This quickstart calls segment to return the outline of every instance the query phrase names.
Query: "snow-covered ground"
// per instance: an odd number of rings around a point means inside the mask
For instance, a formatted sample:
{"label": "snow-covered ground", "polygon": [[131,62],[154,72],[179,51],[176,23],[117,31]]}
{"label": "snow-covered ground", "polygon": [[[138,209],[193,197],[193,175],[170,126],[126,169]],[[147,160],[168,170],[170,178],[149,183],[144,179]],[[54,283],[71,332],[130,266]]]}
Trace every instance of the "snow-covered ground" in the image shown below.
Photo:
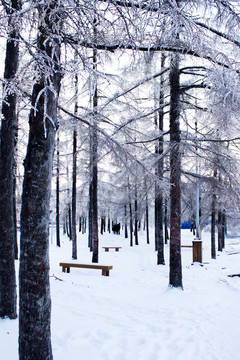
{"label": "snow-covered ground", "polygon": [[[226,240],[226,249],[214,260],[210,260],[210,234],[203,231],[203,267],[196,263],[192,266],[192,248],[182,248],[183,285],[185,290],[169,288],[168,283],[169,270],[168,261],[169,245],[165,246],[166,266],[157,266],[152,237],[150,246],[146,244],[145,233],[140,233],[139,246],[130,247],[128,242],[122,235],[105,234],[100,236],[99,264],[114,265],[109,277],[102,276],[100,270],[76,269],[72,268],[70,274],[61,272],[60,261],[71,261],[71,243],[66,237],[62,237],[62,246],[58,249],[51,240],[50,248],[51,268],[50,274],[52,301],[52,345],[55,360],[174,360],[240,360],[239,340],[240,336],[240,277],[229,278],[227,274],[240,273],[240,237]],[[0,319],[0,342],[1,360],[17,360],[18,337],[18,320]],[[91,263],[91,257],[87,247],[87,236],[79,234],[78,239],[78,261],[82,263]],[[182,230],[182,244],[191,244],[193,237],[189,230]],[[114,245],[123,247],[118,251],[105,252],[102,246]]]}

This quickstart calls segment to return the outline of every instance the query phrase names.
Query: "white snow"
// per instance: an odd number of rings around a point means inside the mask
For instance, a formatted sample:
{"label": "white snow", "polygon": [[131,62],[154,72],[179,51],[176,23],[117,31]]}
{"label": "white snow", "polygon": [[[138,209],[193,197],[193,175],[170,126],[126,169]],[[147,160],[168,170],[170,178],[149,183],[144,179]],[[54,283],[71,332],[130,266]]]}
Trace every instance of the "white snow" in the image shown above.
{"label": "white snow", "polygon": [[[99,264],[114,265],[109,277],[102,276],[100,270],[71,268],[70,274],[62,272],[59,262],[71,262],[71,243],[66,237],[62,237],[62,247],[58,248],[51,242],[55,239],[51,236],[50,252],[51,266],[50,275],[52,303],[52,341],[54,360],[61,360],[169,360],[235,360],[240,359],[239,341],[240,335],[240,277],[229,278],[227,274],[240,273],[240,238],[226,239],[226,249],[218,255],[216,260],[210,259],[210,234],[203,231],[203,267],[196,263],[192,266],[192,248],[182,248],[183,290],[168,287],[169,275],[168,255],[170,246],[165,246],[166,266],[157,266],[152,235],[150,245],[146,244],[145,233],[141,232],[138,246],[129,247],[129,239],[125,240],[123,235],[104,234],[100,235]],[[0,340],[1,358],[5,360],[18,360],[18,320],[0,319]],[[78,262],[91,264],[91,255],[87,247],[87,235],[78,234]],[[191,244],[193,237],[189,230],[182,230],[182,244]],[[102,246],[115,246],[122,246],[119,252],[112,250],[105,252]]]}

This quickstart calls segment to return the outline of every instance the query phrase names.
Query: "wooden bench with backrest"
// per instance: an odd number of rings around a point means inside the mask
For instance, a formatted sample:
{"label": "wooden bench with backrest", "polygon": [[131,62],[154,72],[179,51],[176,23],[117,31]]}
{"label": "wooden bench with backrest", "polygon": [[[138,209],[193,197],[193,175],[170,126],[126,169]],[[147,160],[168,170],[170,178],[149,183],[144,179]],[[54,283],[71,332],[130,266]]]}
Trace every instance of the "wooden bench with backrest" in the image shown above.
{"label": "wooden bench with backrest", "polygon": [[115,249],[115,251],[120,251],[118,250],[122,248],[120,247],[113,246],[110,246],[106,247],[101,247],[105,249],[105,252],[108,252],[110,248],[111,249]]}
{"label": "wooden bench with backrest", "polygon": [[67,269],[67,273],[70,273],[70,267],[81,268],[94,269],[98,269],[102,270],[102,275],[105,276],[109,276],[109,273],[113,266],[105,265],[91,264],[87,264],[69,263],[61,263],[58,265],[62,266],[62,272],[66,272]]}

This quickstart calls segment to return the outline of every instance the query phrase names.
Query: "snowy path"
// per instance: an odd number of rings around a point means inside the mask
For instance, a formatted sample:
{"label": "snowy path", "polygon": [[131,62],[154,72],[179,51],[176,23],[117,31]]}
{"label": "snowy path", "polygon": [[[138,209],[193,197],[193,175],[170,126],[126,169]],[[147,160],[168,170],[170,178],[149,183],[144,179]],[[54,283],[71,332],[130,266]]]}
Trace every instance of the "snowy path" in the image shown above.
{"label": "snowy path", "polygon": [[[182,249],[183,279],[184,291],[168,288],[168,246],[165,247],[166,266],[156,266],[156,256],[152,245],[146,245],[144,237],[140,238],[140,245],[130,248],[127,241],[122,236],[112,235],[100,236],[100,264],[114,265],[109,277],[101,276],[101,270],[72,269],[70,274],[62,273],[58,262],[71,260],[71,244],[66,238],[60,249],[51,244],[51,273],[64,281],[60,281],[51,276],[52,308],[52,339],[54,360],[75,360],[76,358],[86,360],[235,360],[239,360],[240,311],[239,307],[240,291],[240,278],[229,278],[226,274],[240,272],[240,254],[228,256],[227,252],[237,252],[240,247],[240,239],[229,239],[225,252],[219,255],[215,261],[210,260],[209,233],[204,234],[203,257],[204,266],[192,265],[192,249]],[[1,320],[0,325],[0,346],[5,352],[4,360],[17,360],[17,321]],[[86,238],[80,235],[78,250],[78,262],[91,262],[91,256],[86,247]],[[101,247],[113,244],[123,246],[119,252],[111,251],[106,253]],[[189,231],[184,231],[182,243],[190,243],[193,237]],[[6,351],[11,338],[11,352]]]}

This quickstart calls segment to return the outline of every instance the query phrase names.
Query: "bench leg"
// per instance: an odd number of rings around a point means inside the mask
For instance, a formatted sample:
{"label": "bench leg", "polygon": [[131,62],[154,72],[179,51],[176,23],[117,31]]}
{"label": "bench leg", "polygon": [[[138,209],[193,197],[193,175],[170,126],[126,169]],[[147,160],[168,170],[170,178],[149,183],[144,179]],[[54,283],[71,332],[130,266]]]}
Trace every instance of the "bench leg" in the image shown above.
{"label": "bench leg", "polygon": [[109,270],[102,269],[102,276],[109,276]]}
{"label": "bench leg", "polygon": [[105,252],[109,252],[109,249],[107,248],[105,248]]}
{"label": "bench leg", "polygon": [[70,267],[67,267],[67,273],[70,273]]}
{"label": "bench leg", "polygon": [[114,250],[118,252],[119,250],[119,248],[114,248],[116,249]]}
{"label": "bench leg", "polygon": [[62,272],[65,272],[65,266],[62,266]]}

